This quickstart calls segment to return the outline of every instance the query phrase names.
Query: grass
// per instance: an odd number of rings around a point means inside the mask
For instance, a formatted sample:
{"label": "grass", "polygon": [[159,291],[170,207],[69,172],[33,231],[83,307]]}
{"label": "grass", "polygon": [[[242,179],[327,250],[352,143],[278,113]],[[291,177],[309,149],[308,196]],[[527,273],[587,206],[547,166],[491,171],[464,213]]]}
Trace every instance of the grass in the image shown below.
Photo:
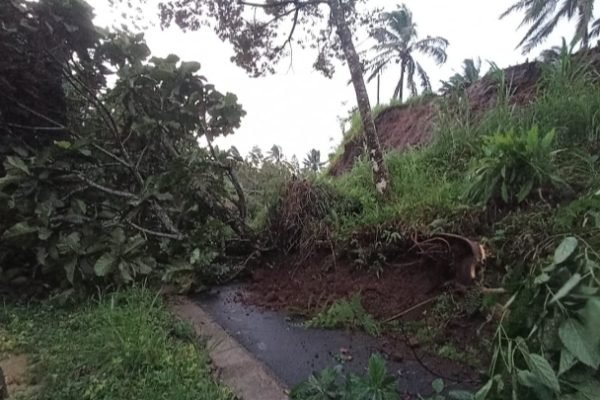
{"label": "grass", "polygon": [[[596,154],[600,148],[600,93],[597,89],[598,74],[589,72],[589,68],[570,65],[545,69],[536,100],[526,107],[515,107],[509,103],[510,88],[503,87],[501,78],[500,95],[497,104],[483,115],[472,115],[466,102],[444,97],[437,100],[441,110],[434,128],[433,141],[428,147],[388,152],[386,159],[392,181],[392,195],[388,202],[380,202],[373,186],[370,166],[366,159],[358,160],[350,172],[338,178],[320,177],[321,181],[361,204],[360,211],[340,218],[340,231],[352,231],[358,227],[379,225],[398,220],[423,231],[434,221],[460,215],[462,210],[474,210],[481,209],[475,200],[468,199],[466,195],[474,176],[474,170],[486,156],[486,137],[513,131],[524,136],[536,125],[541,133],[556,131],[556,139],[551,150],[559,150],[555,162],[558,176],[575,190],[569,196],[586,195],[600,188],[600,157]],[[533,193],[528,207],[545,207],[548,200]],[[349,132],[360,127],[360,119],[356,117]],[[454,228],[457,221],[449,221]]]}
{"label": "grass", "polygon": [[[358,136],[362,134],[363,129],[362,122],[359,112],[356,110],[351,113],[347,120],[343,124],[349,123],[350,124],[349,128],[344,130],[343,138],[341,144],[337,147],[335,152],[331,155],[329,165],[332,166],[345,150],[345,145],[353,140]],[[389,103],[383,103],[375,106],[372,110],[372,114],[374,119],[384,112],[391,108],[402,105],[401,101],[392,99]]]}
{"label": "grass", "polygon": [[380,332],[380,328],[379,323],[363,308],[360,295],[356,294],[349,299],[343,299],[335,302],[305,323],[307,327],[316,328],[332,329],[341,328],[358,330],[362,330],[373,336],[379,336]]}
{"label": "grass", "polygon": [[31,365],[31,384],[40,385],[35,398],[39,400],[112,400],[121,399],[160,400],[166,399],[179,400],[224,400],[233,398],[228,390],[216,384],[211,377],[211,369],[206,351],[197,342],[190,327],[174,320],[159,297],[147,289],[136,288],[106,296],[98,301],[90,301],[72,308],[57,308],[50,305],[6,305],[0,309],[0,352],[23,353],[28,355]]}

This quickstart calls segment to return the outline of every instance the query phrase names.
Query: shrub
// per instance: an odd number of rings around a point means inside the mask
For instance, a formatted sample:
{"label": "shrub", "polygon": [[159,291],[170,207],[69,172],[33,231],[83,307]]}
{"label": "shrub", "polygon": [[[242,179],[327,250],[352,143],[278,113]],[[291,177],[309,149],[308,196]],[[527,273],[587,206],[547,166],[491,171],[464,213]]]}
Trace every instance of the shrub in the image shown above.
{"label": "shrub", "polygon": [[380,329],[379,325],[365,309],[362,305],[360,295],[356,294],[349,299],[340,300],[334,303],[326,309],[314,317],[306,323],[306,327],[314,327],[330,329],[339,328],[361,329],[371,335],[376,336],[380,335]]}
{"label": "shrub", "polygon": [[[239,124],[244,113],[234,94],[221,94],[199,74],[200,65],[195,62],[181,62],[176,55],[152,59],[141,34],[107,33],[93,28],[91,11],[80,2],[45,1],[19,3],[23,8],[15,19],[0,12],[0,25],[6,25],[9,43],[17,43],[24,59],[16,58],[9,69],[16,71],[28,68],[27,60],[47,53],[50,58],[23,79],[0,80],[0,92],[5,92],[5,86],[16,86],[15,101],[0,105],[0,283],[14,286],[64,289],[127,284],[149,276],[160,277],[167,268],[171,277],[203,271],[223,250],[223,239],[232,235],[242,236],[245,230],[243,193],[229,188],[235,186],[231,160],[211,146],[199,147],[200,138],[210,140],[232,133]],[[61,84],[57,89],[69,105],[50,112],[47,108],[57,100],[53,95],[28,99],[30,87],[36,87],[36,80],[45,81],[49,73],[61,75]],[[107,86],[106,79],[111,72],[118,77],[112,86]],[[43,52],[37,48],[40,40],[55,41],[46,45]],[[44,136],[46,130],[57,135]]]}
{"label": "shrub", "polygon": [[538,128],[534,126],[528,132],[521,134],[511,130],[506,133],[498,133],[484,138],[484,157],[477,162],[471,180],[471,184],[467,192],[468,199],[479,203],[498,202],[509,204],[521,203],[537,189],[544,189],[550,186],[557,188],[565,185],[564,181],[558,174],[553,161],[557,151],[552,150],[555,132],[551,131],[541,138]]}
{"label": "shrub", "polygon": [[291,400],[367,400],[371,399],[388,400],[396,400],[400,398],[395,377],[387,372],[384,359],[379,355],[375,354],[370,357],[366,376],[358,376],[351,374],[345,374],[341,366],[326,369],[312,376],[306,381],[294,388],[290,394]]}
{"label": "shrub", "polygon": [[[502,309],[503,322],[498,327],[495,340],[496,344],[490,370],[490,380],[480,389],[475,398],[481,399],[513,397],[544,400],[574,398],[588,399],[596,398],[600,390],[600,382],[597,378],[600,365],[600,337],[597,332],[600,327],[600,283],[597,278],[600,267],[600,255],[585,243],[574,237],[566,237],[556,249],[553,258],[540,268],[533,268],[520,287]],[[508,330],[507,325],[521,324],[520,330]]]}

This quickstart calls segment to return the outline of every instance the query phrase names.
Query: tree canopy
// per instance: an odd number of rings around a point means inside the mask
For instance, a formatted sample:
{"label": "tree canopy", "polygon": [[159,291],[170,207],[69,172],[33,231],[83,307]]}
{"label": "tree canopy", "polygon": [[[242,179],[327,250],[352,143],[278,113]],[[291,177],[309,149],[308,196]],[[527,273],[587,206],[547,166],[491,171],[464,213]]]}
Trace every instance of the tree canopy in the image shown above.
{"label": "tree canopy", "polygon": [[[293,45],[316,50],[314,68],[331,78],[335,70],[333,59],[340,59],[345,61],[349,69],[363,125],[363,132],[368,157],[371,161],[374,184],[381,195],[389,194],[391,183],[376,129],[363,75],[363,65],[354,45],[354,33],[358,25],[371,25],[381,10],[376,9],[366,10],[367,0],[267,0],[263,2],[219,0],[174,0],[160,2],[162,26],[177,25],[181,28],[196,30],[203,26],[210,26],[222,40],[226,40],[233,45],[234,53],[232,60],[251,74],[257,76],[273,71],[276,64],[286,55],[293,56]],[[283,39],[279,38],[280,30],[287,25],[288,29]]]}
{"label": "tree canopy", "polygon": [[[103,31],[93,26],[91,10],[83,0],[44,0],[39,2],[14,1],[0,10],[3,38],[1,46],[19,51],[2,52],[9,56],[0,61],[0,87],[2,140],[0,144],[0,266],[0,281],[16,285],[38,282],[65,289],[99,283],[125,284],[140,276],[157,276],[169,280],[189,279],[197,272],[209,274],[208,264],[217,264],[224,253],[223,238],[245,235],[245,198],[232,170],[233,158],[211,145],[214,138],[231,134],[239,125],[244,112],[235,95],[221,93],[199,73],[200,65],[195,62],[182,62],[175,54],[164,58],[151,57],[142,35]],[[108,87],[106,76],[116,73],[116,82]],[[203,147],[198,143],[201,138],[209,144]]]}

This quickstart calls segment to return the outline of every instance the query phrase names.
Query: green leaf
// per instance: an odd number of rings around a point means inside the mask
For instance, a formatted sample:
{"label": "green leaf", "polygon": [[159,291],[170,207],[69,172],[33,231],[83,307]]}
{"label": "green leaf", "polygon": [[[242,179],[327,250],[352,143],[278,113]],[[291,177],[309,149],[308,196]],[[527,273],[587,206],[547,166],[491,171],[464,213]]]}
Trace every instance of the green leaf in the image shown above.
{"label": "green leaf", "polygon": [[530,354],[528,358],[528,364],[531,370],[542,384],[557,393],[561,392],[560,391],[560,385],[557,377],[552,367],[549,363],[543,356],[536,354]]}
{"label": "green leaf", "polygon": [[74,275],[78,260],[77,257],[72,257],[70,260],[65,263],[64,267],[67,279],[70,284],[73,285],[74,281]]}
{"label": "green leaf", "polygon": [[28,178],[26,178],[22,176],[14,175],[7,175],[1,178],[0,179],[0,189],[1,189],[6,186],[13,183],[18,183],[23,181]]}
{"label": "green leaf", "polygon": [[49,239],[52,235],[53,233],[54,232],[49,229],[42,227],[38,229],[38,238],[43,241],[45,241]]}
{"label": "green leaf", "polygon": [[600,298],[596,297],[588,300],[581,314],[583,319],[584,326],[589,337],[594,339],[595,346],[600,346]]}
{"label": "green leaf", "polygon": [[517,195],[517,201],[520,203],[530,194],[534,184],[534,180],[533,179],[529,179],[526,183],[523,184],[520,190]]}
{"label": "green leaf", "polygon": [[58,147],[62,149],[69,149],[72,147],[72,143],[68,141],[54,141],[54,144]]}
{"label": "green leaf", "polygon": [[473,393],[465,391],[456,390],[454,391],[449,391],[448,394],[449,399],[456,400],[473,400],[475,399],[475,395]]}
{"label": "green leaf", "polygon": [[545,272],[543,272],[534,279],[534,283],[535,285],[539,285],[547,282],[550,280],[550,276]]}
{"label": "green leaf", "polygon": [[575,251],[577,247],[578,243],[577,239],[573,237],[567,237],[560,244],[555,251],[554,258],[554,263],[558,265],[563,263],[567,261],[571,257]]}
{"label": "green leaf", "polygon": [[94,270],[97,276],[102,277],[106,276],[112,272],[117,260],[115,256],[109,253],[106,253],[99,258],[96,262],[94,266]]}
{"label": "green leaf", "polygon": [[11,227],[2,234],[2,239],[10,239],[30,234],[38,231],[38,227],[31,226],[26,222],[19,222]]}
{"label": "green leaf", "polygon": [[122,279],[125,283],[129,283],[133,281],[133,276],[132,278],[130,264],[124,261],[121,261],[118,266],[119,271]]}
{"label": "green leaf", "polygon": [[196,62],[182,62],[180,67],[183,72],[186,73],[194,73],[198,71],[201,67],[200,63]]}
{"label": "green leaf", "polygon": [[502,200],[506,203],[510,202],[509,201],[509,199],[508,188],[506,182],[503,182],[501,188],[501,194]]}
{"label": "green leaf", "polygon": [[539,382],[537,377],[535,374],[528,370],[518,370],[517,375],[518,382],[522,385],[529,388],[534,388]]}
{"label": "green leaf", "polygon": [[583,399],[590,400],[598,400],[600,393],[600,383],[597,379],[591,378],[586,381],[582,383],[572,384],[578,391],[578,395],[583,396]]}
{"label": "green leaf", "polygon": [[123,244],[126,242],[126,238],[124,230],[120,227],[116,227],[111,233],[112,240],[117,244]]}
{"label": "green leaf", "polygon": [[474,397],[475,400],[482,400],[486,399],[492,388],[494,381],[494,379],[490,379],[486,384],[477,391]]}
{"label": "green leaf", "polygon": [[532,150],[536,147],[537,143],[538,143],[539,131],[537,126],[534,126],[529,130],[527,138],[527,144],[529,149]]}
{"label": "green leaf", "polygon": [[549,304],[552,304],[568,295],[581,281],[583,277],[578,273],[574,273],[571,277],[552,298]]}
{"label": "green leaf", "polygon": [[439,394],[440,394],[443,392],[444,388],[445,387],[444,382],[442,379],[438,378],[439,379],[435,379],[432,383],[432,387],[435,392]]}
{"label": "green leaf", "polygon": [[6,169],[10,169],[11,167],[20,171],[26,174],[27,175],[31,175],[30,171],[29,171],[27,166],[21,158],[13,156],[7,156],[6,159],[5,163]]}
{"label": "green leaf", "polygon": [[559,370],[558,374],[559,376],[571,369],[577,362],[577,360],[573,354],[569,352],[565,347],[561,351],[560,361],[559,366]]}
{"label": "green leaf", "polygon": [[553,129],[547,133],[544,137],[542,141],[542,146],[547,149],[551,146],[554,140],[556,132],[555,129]]}
{"label": "green leaf", "polygon": [[373,382],[378,382],[383,380],[387,374],[384,360],[381,356],[377,354],[373,354],[369,359],[368,366],[368,373],[369,379]]}
{"label": "green leaf", "polygon": [[123,250],[123,254],[125,255],[129,255],[133,253],[137,250],[139,249],[146,244],[146,240],[142,237],[139,235],[137,235],[132,238],[128,240],[125,249]]}
{"label": "green leaf", "polygon": [[593,333],[588,333],[583,325],[575,319],[568,319],[559,326],[559,336],[566,349],[576,358],[581,362],[586,365],[596,369],[600,366],[600,349],[598,346],[598,337],[600,337],[597,332]]}

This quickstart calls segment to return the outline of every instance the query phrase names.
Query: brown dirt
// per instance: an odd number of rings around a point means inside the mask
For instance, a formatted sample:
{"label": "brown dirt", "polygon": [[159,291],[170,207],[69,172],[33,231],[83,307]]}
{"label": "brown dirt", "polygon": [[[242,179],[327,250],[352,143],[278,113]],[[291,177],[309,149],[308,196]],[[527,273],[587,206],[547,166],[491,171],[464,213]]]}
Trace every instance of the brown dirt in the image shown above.
{"label": "brown dirt", "polygon": [[[250,281],[245,287],[243,301],[261,307],[293,313],[313,315],[335,301],[360,292],[364,308],[380,322],[426,300],[434,298],[455,287],[448,267],[442,264],[435,265],[424,260],[410,263],[387,265],[379,279],[373,271],[361,271],[344,264],[323,268],[331,263],[326,255],[297,269],[280,263],[275,268],[260,268],[253,271]],[[482,317],[448,316],[443,327],[432,343],[426,343],[406,332],[386,331],[380,340],[381,350],[394,360],[420,358],[422,362],[433,370],[462,382],[477,382],[479,375],[475,367],[435,356],[433,347],[451,342],[458,349],[463,350],[469,347],[476,347],[481,341],[476,332],[483,321]],[[404,316],[402,320],[426,321],[434,301]],[[486,356],[481,355],[481,366],[486,364]]]}
{"label": "brown dirt", "polygon": [[[390,108],[378,116],[375,121],[382,147],[387,150],[395,149],[400,150],[416,146],[428,144],[431,140],[438,114],[439,97],[435,96],[421,104],[413,105],[402,105]],[[510,91],[510,103],[520,107],[528,105],[535,99],[542,70],[541,62],[527,62],[504,69],[507,85]],[[471,113],[475,121],[496,104],[498,96],[498,82],[490,77],[485,77],[466,90],[471,107]],[[344,145],[343,153],[329,169],[329,174],[333,176],[340,176],[351,169],[355,161],[363,152],[363,141],[362,136],[358,136]],[[588,58],[594,67],[600,69],[600,47],[596,47],[588,53],[578,53],[583,57]]]}
{"label": "brown dirt", "polygon": [[4,373],[7,387],[10,398],[14,398],[16,394],[25,391],[28,387],[27,370],[28,372],[28,358],[24,355],[9,355],[0,361],[0,368]]}
{"label": "brown dirt", "polygon": [[372,271],[360,271],[345,265],[340,265],[326,269],[318,262],[308,263],[306,267],[293,269],[282,267],[270,269],[259,269],[254,271],[249,289],[248,302],[270,309],[283,309],[313,313],[337,300],[349,297],[356,293],[360,293],[366,310],[379,319],[388,318],[401,311],[433,296],[440,293],[443,285],[449,280],[448,269],[442,266],[427,266],[419,261],[401,265],[391,265],[385,268],[380,278]]}

